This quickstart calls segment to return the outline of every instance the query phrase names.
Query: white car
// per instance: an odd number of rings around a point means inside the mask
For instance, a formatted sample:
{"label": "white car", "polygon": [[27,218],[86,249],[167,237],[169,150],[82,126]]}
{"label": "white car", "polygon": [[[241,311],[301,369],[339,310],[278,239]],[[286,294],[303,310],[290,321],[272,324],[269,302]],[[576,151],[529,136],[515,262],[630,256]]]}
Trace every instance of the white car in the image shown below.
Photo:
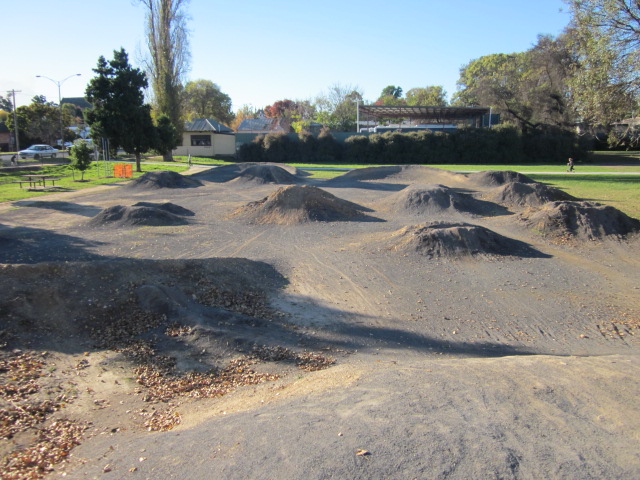
{"label": "white car", "polygon": [[49,145],[33,145],[28,148],[19,152],[19,154],[22,159],[32,158],[38,160],[41,158],[48,157],[55,158],[59,151],[51,146]]}

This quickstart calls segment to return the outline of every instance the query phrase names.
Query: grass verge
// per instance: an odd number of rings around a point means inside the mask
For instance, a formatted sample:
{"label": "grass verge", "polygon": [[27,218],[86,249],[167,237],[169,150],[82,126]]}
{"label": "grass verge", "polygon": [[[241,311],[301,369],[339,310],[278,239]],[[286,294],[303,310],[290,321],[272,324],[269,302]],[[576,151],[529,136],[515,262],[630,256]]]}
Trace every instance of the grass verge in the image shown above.
{"label": "grass verge", "polygon": [[[35,173],[59,177],[56,183],[56,191],[74,191],[104,185],[122,182],[128,180],[113,177],[113,162],[94,162],[84,174],[84,180],[80,180],[82,176],[80,172],[75,172],[67,165],[45,166],[37,171],[13,169],[0,172],[0,202],[12,201],[41,196],[51,193],[53,191],[29,191],[25,184],[21,189],[19,184],[13,182],[20,180],[23,175]],[[133,172],[134,179],[149,171],[166,170],[181,172],[188,170],[186,165],[173,165],[169,163],[161,165],[148,164],[144,163],[142,167],[143,173]]]}

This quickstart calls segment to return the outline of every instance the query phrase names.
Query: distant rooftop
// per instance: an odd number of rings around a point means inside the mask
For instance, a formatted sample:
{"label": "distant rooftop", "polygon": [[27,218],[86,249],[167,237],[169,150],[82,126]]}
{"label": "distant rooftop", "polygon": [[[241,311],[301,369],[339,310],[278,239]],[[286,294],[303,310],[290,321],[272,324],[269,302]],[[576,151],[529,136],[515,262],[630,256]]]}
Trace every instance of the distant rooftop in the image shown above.
{"label": "distant rooftop", "polygon": [[207,131],[219,133],[224,134],[232,134],[233,130],[226,126],[220,123],[213,119],[208,119],[205,118],[201,119],[196,119],[192,121],[185,124],[185,131],[190,132],[200,132]]}

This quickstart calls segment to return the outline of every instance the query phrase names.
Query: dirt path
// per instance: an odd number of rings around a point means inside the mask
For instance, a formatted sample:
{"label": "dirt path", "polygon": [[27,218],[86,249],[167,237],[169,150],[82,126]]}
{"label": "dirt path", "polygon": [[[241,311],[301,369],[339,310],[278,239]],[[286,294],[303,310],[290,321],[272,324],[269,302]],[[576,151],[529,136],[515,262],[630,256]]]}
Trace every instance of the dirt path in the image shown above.
{"label": "dirt path", "polygon": [[[407,209],[387,200],[410,185],[422,185],[426,196],[447,180],[456,193],[486,198],[492,188],[464,175],[432,173],[430,169],[402,169],[341,182],[302,182],[366,209],[367,218],[281,225],[252,223],[229,215],[263,199],[283,186],[217,178],[210,171],[198,176],[204,186],[193,188],[138,189],[120,186],[46,196],[36,201],[15,202],[0,209],[0,239],[4,266],[0,282],[4,351],[44,351],[48,382],[68,393],[67,406],[50,417],[92,422],[67,462],[56,465],[51,477],[86,478],[638,478],[640,473],[638,405],[640,278],[637,236],[592,239],[543,237],[517,218],[523,209],[475,202],[465,197],[464,211],[456,209],[462,203],[433,207],[433,196]],[[90,335],[111,322],[132,337],[153,343],[155,358],[173,358],[184,371],[220,368],[258,345],[287,348],[287,361],[262,358],[240,369],[279,376],[261,383],[243,384],[223,396],[200,398],[176,395],[170,399],[145,401],[152,389],[140,383],[135,359]],[[169,202],[195,213],[185,225],[88,227],[87,222],[108,206]],[[480,226],[493,233],[503,251],[439,255],[415,242],[419,235],[406,239],[406,227],[424,224],[433,229],[448,226],[449,243],[469,235],[460,225]],[[335,359],[332,367],[311,372],[295,367],[293,351]],[[171,430],[149,432],[145,421],[179,419]],[[2,444],[5,453],[29,440],[28,431]],[[166,334],[172,324],[177,336]]]}

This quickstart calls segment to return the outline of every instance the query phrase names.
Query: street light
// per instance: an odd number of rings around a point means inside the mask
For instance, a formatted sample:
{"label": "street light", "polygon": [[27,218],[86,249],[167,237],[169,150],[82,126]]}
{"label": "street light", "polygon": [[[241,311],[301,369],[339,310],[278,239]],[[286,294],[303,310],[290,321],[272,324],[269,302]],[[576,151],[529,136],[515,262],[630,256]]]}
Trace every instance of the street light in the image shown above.
{"label": "street light", "polygon": [[36,75],[36,78],[44,78],[49,80],[56,84],[58,88],[59,100],[60,125],[61,143],[63,148],[64,146],[63,123],[62,119],[63,117],[62,113],[61,94],[61,86],[64,82],[73,77],[80,76],[82,75],[80,73],[74,74],[67,77],[60,81],[58,81],[48,77],[40,75]]}

